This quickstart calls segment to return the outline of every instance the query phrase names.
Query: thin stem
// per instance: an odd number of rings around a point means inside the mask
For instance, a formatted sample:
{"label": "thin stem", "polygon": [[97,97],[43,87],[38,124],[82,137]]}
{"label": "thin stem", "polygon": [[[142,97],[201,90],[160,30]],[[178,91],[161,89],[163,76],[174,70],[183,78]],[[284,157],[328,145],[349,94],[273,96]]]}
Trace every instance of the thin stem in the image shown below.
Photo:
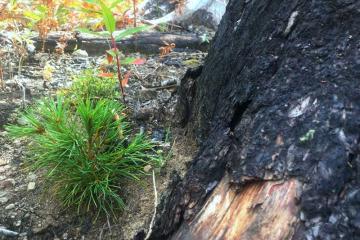
{"label": "thin stem", "polygon": [[137,27],[137,22],[136,24],[137,20],[137,16],[136,1],[138,0],[133,0],[133,5],[134,19],[134,27]]}
{"label": "thin stem", "polygon": [[155,219],[157,211],[158,194],[156,188],[156,181],[155,176],[155,172],[153,169],[152,174],[153,183],[154,193],[154,211],[149,228],[148,232],[145,238],[145,240],[149,239],[152,232],[155,221]]}
{"label": "thin stem", "polygon": [[111,40],[113,48],[115,51],[116,58],[117,70],[117,74],[118,78],[119,86],[121,90],[122,95],[124,104],[125,104],[125,96],[124,89],[122,85],[122,78],[121,67],[120,60],[119,56],[117,52],[117,48],[115,39],[112,34],[111,36]]}

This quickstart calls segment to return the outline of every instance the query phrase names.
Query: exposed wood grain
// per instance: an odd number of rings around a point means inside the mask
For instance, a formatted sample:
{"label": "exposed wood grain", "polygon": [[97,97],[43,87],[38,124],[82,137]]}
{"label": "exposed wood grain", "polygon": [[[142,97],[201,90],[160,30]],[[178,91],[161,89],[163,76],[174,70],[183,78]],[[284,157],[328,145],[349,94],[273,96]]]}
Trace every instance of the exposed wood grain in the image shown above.
{"label": "exposed wood grain", "polygon": [[242,190],[238,192],[230,186],[229,178],[227,175],[219,184],[210,197],[202,209],[191,222],[182,226],[172,239],[194,239],[198,240],[225,239],[232,240],[239,239],[243,240],[282,239],[290,239],[297,223],[297,217],[298,209],[296,202],[298,191],[300,185],[298,181],[294,179],[283,181],[263,181],[251,183],[245,186]]}

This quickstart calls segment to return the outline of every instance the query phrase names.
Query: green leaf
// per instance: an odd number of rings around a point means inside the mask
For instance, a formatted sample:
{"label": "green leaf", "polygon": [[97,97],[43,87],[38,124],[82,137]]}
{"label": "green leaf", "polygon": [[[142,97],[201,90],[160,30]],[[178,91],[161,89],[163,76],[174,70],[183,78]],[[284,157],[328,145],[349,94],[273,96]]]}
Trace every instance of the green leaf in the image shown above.
{"label": "green leaf", "polygon": [[24,11],[23,15],[27,18],[29,19],[37,22],[37,21],[41,20],[42,16],[41,17],[38,13],[37,15],[36,12],[28,11]]}
{"label": "green leaf", "polygon": [[110,9],[111,9],[115,7],[122,2],[124,1],[122,0],[116,0],[111,4]]}
{"label": "green leaf", "polygon": [[98,0],[98,2],[100,6],[102,11],[103,19],[105,26],[107,30],[108,31],[112,34],[115,31],[116,23],[114,16],[110,9],[100,0]]}
{"label": "green leaf", "polygon": [[119,53],[120,52],[116,49],[117,50],[113,49],[109,49],[111,50],[107,50],[106,52],[113,57],[116,57]]}
{"label": "green leaf", "polygon": [[132,57],[128,57],[126,58],[121,60],[122,65],[128,65],[133,63],[133,62],[137,59]]}
{"label": "green leaf", "polygon": [[131,28],[126,29],[119,32],[115,34],[114,38],[116,39],[114,40],[120,40],[128,36],[130,36],[136,33],[144,31],[149,29],[153,27],[152,26],[146,25],[144,26],[142,26]]}
{"label": "green leaf", "polygon": [[145,59],[140,58],[128,57],[121,60],[122,65],[129,65],[131,64],[140,65],[145,63]]}

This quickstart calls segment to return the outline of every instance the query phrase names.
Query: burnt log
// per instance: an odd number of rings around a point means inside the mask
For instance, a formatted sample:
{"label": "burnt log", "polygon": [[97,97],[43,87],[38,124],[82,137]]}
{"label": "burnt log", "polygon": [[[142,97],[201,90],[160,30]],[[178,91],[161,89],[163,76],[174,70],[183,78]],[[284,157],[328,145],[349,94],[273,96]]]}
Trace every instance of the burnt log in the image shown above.
{"label": "burnt log", "polygon": [[360,50],[360,1],[354,0],[230,0],[203,68],[199,74],[186,74],[191,77],[183,79],[179,107],[182,124],[193,130],[201,146],[197,155],[191,163],[184,178],[177,177],[162,198],[157,211],[157,217],[150,239],[360,239]]}
{"label": "burnt log", "polygon": [[[117,41],[117,47],[125,53],[131,53],[138,52],[146,54],[159,54],[159,48],[165,46],[166,43],[170,44],[174,43],[176,47],[173,51],[192,51],[196,50],[205,51],[208,49],[209,44],[202,39],[200,35],[189,33],[174,33],[152,32],[146,32],[142,33],[139,33],[125,39]],[[86,51],[90,55],[103,55],[105,50],[109,49],[109,44],[110,40],[105,38],[91,35],[78,33],[75,37],[71,38],[67,41],[67,45],[64,52],[71,52],[75,49],[81,49]],[[59,40],[63,35],[62,33],[56,32],[49,35],[44,41],[38,37],[33,38],[37,50],[42,50],[44,46],[44,51],[49,52],[54,52],[55,49]]]}

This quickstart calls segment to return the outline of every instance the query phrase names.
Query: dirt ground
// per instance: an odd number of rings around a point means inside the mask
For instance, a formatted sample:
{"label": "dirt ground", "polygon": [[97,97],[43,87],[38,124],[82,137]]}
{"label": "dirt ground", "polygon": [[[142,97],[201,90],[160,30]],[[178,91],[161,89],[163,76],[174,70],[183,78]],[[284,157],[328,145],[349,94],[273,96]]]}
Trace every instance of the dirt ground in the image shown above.
{"label": "dirt ground", "polygon": [[[71,84],[71,76],[86,68],[97,66],[100,58],[95,58],[71,55],[65,55],[60,57],[43,53],[28,57],[19,76],[5,67],[5,86],[0,91],[0,229],[12,230],[16,235],[12,239],[130,239],[141,231],[147,232],[154,209],[154,191],[151,173],[144,179],[141,185],[128,184],[123,195],[127,204],[126,209],[111,219],[99,218],[95,223],[90,214],[79,215],[72,209],[63,209],[51,194],[51,188],[44,183],[41,172],[29,172],[26,168],[27,153],[26,148],[26,140],[10,140],[7,136],[4,125],[17,122],[17,114],[21,109],[23,103],[23,91],[19,85],[25,86],[25,104],[29,105],[42,96],[50,94]],[[191,160],[197,149],[194,141],[186,136],[183,130],[177,127],[174,123],[176,116],[175,107],[177,96],[177,90],[181,78],[188,68],[196,67],[201,64],[206,54],[199,52],[193,53],[172,53],[162,58],[158,56],[140,56],[148,59],[144,65],[130,67],[132,74],[126,89],[128,105],[131,113],[131,122],[135,128],[143,128],[161,147],[168,157],[166,162],[162,168],[156,170],[156,188],[160,198],[171,178],[174,171],[181,175],[185,172],[187,162]],[[53,68],[51,81],[44,80],[44,67],[49,65]]]}

